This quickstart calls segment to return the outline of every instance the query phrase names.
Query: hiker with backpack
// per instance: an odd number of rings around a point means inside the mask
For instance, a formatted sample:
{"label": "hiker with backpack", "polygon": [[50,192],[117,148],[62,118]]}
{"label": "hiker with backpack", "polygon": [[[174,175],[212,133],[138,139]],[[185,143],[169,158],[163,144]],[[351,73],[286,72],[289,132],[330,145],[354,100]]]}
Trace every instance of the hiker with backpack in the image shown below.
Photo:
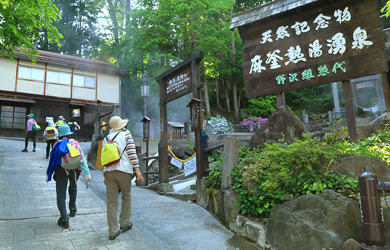
{"label": "hiker with backpack", "polygon": [[28,143],[29,139],[31,139],[33,143],[33,152],[36,152],[36,136],[38,132],[40,129],[40,127],[35,120],[34,118],[33,120],[34,115],[35,114],[31,113],[27,115],[26,135],[25,140],[25,148],[21,151],[24,152],[28,152]]}
{"label": "hiker with backpack", "polygon": [[50,150],[52,150],[55,142],[57,141],[57,134],[58,134],[57,130],[53,121],[49,121],[48,124],[48,125],[44,131],[43,136],[46,140],[47,144],[46,149],[46,159],[48,159]]}
{"label": "hiker with backpack", "polygon": [[[104,183],[106,186],[107,208],[107,219],[109,231],[109,240],[115,240],[118,235],[131,229],[132,227],[132,222],[130,222],[131,208],[131,181],[134,175],[133,168],[137,177],[137,181],[144,180],[139,169],[139,164],[134,141],[130,132],[125,128],[128,122],[128,119],[122,119],[118,116],[114,116],[109,121],[109,125],[111,129],[108,135],[103,139],[103,147],[101,155],[102,167],[103,165]],[[118,211],[118,199],[119,189],[122,194],[122,203],[119,221],[120,226],[118,229],[117,209]]]}
{"label": "hiker with backpack", "polygon": [[77,136],[77,131],[80,130],[80,126],[78,124],[73,117],[72,119],[69,123],[68,121],[69,128],[70,126],[71,131],[73,134],[74,139],[78,140],[76,139],[78,139]]}
{"label": "hiker with backpack", "polygon": [[58,119],[56,123],[56,128],[57,128],[62,125],[65,124],[66,124],[65,119],[64,117],[60,115],[58,118]]}
{"label": "hiker with backpack", "polygon": [[[64,124],[58,127],[58,135],[59,141],[55,143],[54,147],[50,154],[49,164],[47,170],[47,175],[46,182],[50,181],[54,172],[53,178],[56,182],[57,206],[61,216],[58,220],[57,224],[63,228],[69,228],[69,216],[74,217],[77,212],[76,204],[77,190],[77,181],[81,173],[81,169],[85,171],[88,184],[91,179],[90,172],[84,154],[77,140],[71,139],[72,133],[68,125]],[[66,206],[66,191],[68,183],[69,179],[69,207],[70,213],[68,217]]]}

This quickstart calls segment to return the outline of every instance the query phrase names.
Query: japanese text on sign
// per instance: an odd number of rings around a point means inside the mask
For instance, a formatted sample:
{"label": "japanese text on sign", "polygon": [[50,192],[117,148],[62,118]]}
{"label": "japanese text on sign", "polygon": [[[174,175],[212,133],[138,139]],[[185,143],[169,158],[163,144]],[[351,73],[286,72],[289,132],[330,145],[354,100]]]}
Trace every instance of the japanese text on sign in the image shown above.
{"label": "japanese text on sign", "polygon": [[[353,31],[351,41],[347,40],[345,35],[341,32],[337,32],[321,39],[316,39],[308,44],[308,50],[303,50],[300,44],[295,44],[291,46],[285,51],[278,49],[271,51],[262,55],[256,54],[251,57],[250,62],[249,74],[254,75],[258,75],[266,71],[274,71],[278,69],[302,62],[306,62],[312,59],[316,60],[324,55],[325,53],[331,56],[341,56],[348,50],[354,50],[358,51],[375,44],[368,40],[367,31],[361,27],[356,27]],[[260,35],[259,43],[265,46],[276,41],[291,38],[294,36],[299,36],[312,30],[326,29],[333,25],[338,25],[352,21],[352,17],[348,7],[342,9],[335,9],[332,16],[327,16],[321,13],[316,17],[312,23],[305,21],[292,23],[292,26],[281,26],[274,30],[267,30]],[[293,72],[285,74],[281,74],[275,77],[275,84],[282,85],[302,81],[323,77],[332,74],[345,73],[347,69],[344,61],[328,64],[324,64],[317,67],[304,69],[300,72]]]}
{"label": "japanese text on sign", "polygon": [[173,94],[178,93],[188,88],[187,84],[189,83],[191,79],[188,72],[184,72],[172,78],[167,81],[167,94]]}

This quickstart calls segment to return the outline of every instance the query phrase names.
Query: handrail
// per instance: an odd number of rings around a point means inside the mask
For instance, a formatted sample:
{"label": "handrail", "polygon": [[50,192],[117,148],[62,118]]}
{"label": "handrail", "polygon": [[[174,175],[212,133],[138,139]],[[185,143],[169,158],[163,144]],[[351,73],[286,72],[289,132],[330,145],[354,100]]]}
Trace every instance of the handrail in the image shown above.
{"label": "handrail", "polygon": [[224,147],[224,144],[220,144],[204,149],[204,152],[210,152],[217,149]]}
{"label": "handrail", "polygon": [[106,113],[105,113],[98,116],[100,118],[102,118],[106,116],[111,114],[113,112],[111,111]]}
{"label": "handrail", "polygon": [[149,157],[144,157],[143,160],[146,160],[157,159],[160,157],[158,156],[151,156]]}

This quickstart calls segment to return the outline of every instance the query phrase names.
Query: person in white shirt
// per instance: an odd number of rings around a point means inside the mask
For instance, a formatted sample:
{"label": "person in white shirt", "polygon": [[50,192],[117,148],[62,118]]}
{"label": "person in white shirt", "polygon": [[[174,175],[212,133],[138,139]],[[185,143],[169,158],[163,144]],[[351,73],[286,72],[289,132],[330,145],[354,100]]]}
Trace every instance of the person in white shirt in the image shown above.
{"label": "person in white shirt", "polygon": [[[107,208],[107,219],[109,230],[109,240],[115,240],[118,235],[131,229],[133,224],[130,222],[131,208],[131,181],[134,175],[133,168],[137,177],[137,181],[144,180],[139,168],[139,163],[133,138],[130,132],[125,128],[128,122],[128,119],[122,119],[118,116],[114,116],[109,120],[110,132],[103,141],[103,148],[106,143],[115,137],[114,141],[117,145],[121,153],[121,157],[119,162],[108,167],[103,166],[104,182],[106,186]],[[122,194],[122,204],[119,221],[120,228],[118,228],[117,212],[118,208],[118,199],[119,189]]]}

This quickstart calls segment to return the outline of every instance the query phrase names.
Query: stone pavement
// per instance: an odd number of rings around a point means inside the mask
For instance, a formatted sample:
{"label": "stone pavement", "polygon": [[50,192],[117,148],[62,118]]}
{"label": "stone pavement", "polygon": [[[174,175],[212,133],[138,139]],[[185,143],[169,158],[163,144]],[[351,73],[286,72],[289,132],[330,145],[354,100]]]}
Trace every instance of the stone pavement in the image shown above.
{"label": "stone pavement", "polygon": [[[47,164],[44,151],[46,144],[38,143],[37,152],[33,153],[30,146],[28,153],[22,153],[23,141],[0,139],[0,249],[254,249],[252,244],[237,238],[233,233],[228,230],[204,209],[195,204],[160,195],[150,190],[132,186],[132,219],[134,226],[132,230],[122,234],[115,241],[109,241],[106,214],[105,190],[101,171],[91,171],[92,177],[92,182],[89,189],[86,189],[84,174],[78,180],[77,215],[70,219],[70,227],[67,231],[56,225],[59,215],[56,205],[55,182],[45,183],[45,175]],[[89,143],[83,143],[84,149]]]}

